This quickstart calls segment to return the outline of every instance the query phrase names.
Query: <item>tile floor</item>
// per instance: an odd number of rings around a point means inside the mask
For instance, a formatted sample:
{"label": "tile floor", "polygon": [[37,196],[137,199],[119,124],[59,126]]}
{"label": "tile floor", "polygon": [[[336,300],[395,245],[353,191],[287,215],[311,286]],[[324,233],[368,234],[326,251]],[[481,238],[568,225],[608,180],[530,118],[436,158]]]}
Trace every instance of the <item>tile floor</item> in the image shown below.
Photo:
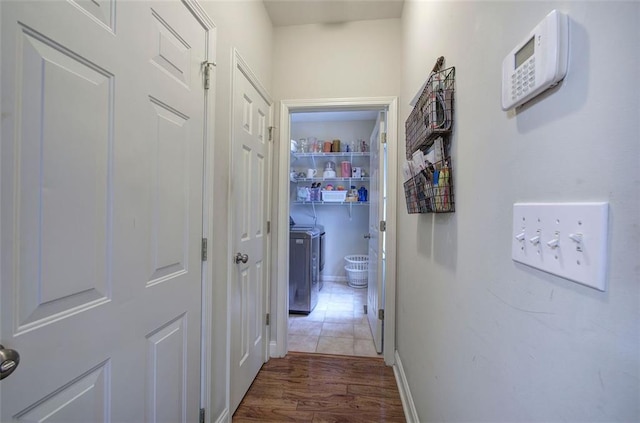
{"label": "tile floor", "polygon": [[289,314],[289,332],[288,347],[289,351],[304,352],[312,352],[343,355],[376,357],[381,356],[376,353],[368,321],[363,306],[367,301],[367,289],[350,288],[346,282],[331,282],[325,281],[323,288],[320,292],[317,307],[308,315]]}

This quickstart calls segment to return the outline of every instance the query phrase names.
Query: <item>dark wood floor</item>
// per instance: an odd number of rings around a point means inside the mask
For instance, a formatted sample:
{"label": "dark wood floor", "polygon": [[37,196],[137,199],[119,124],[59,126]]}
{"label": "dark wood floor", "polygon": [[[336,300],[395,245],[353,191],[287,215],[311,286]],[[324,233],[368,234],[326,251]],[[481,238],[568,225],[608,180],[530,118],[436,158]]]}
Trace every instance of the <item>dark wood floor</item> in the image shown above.
{"label": "dark wood floor", "polygon": [[356,357],[301,353],[289,353],[285,358],[271,359],[263,366],[248,392],[233,416],[233,423],[250,422],[339,422],[343,423],[370,422],[405,422],[401,401],[392,368],[386,366],[382,358]]}

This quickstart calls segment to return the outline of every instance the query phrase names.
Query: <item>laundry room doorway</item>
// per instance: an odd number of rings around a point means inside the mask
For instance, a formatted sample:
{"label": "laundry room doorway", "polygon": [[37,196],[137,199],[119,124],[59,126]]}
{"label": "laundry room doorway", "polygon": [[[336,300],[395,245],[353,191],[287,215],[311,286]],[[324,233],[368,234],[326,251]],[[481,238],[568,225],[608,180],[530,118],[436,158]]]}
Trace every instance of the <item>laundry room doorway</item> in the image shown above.
{"label": "laundry room doorway", "polygon": [[[348,355],[383,355],[387,364],[393,364],[395,345],[395,248],[395,228],[397,149],[397,99],[393,97],[326,100],[286,100],[281,102],[279,133],[279,187],[277,247],[278,257],[274,307],[275,333],[271,356],[284,356],[290,350],[299,350],[303,326],[311,330],[306,340],[317,345],[316,349],[302,349],[308,352],[340,353]],[[344,348],[333,351],[329,345],[329,341],[341,341]],[[369,221],[372,215],[376,222]]]}

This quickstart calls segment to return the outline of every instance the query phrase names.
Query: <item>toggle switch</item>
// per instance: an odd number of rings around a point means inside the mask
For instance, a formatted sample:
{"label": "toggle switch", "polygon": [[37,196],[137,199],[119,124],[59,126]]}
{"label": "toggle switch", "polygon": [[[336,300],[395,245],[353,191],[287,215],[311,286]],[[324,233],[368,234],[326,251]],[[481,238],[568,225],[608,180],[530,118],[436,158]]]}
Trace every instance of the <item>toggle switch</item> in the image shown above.
{"label": "toggle switch", "polygon": [[559,247],[559,232],[555,232],[555,237],[551,240],[547,242],[547,246],[552,249],[555,249]]}
{"label": "toggle switch", "polygon": [[538,245],[540,242],[540,233],[538,230],[537,235],[536,235],[528,240],[534,245]]}
{"label": "toggle switch", "polygon": [[582,246],[583,239],[583,235],[580,233],[570,233],[568,237],[573,241],[576,243],[576,251],[578,252],[582,252],[583,250],[583,244]]}
{"label": "toggle switch", "polygon": [[519,241],[523,241],[525,237],[525,232],[523,229],[523,231],[516,235],[515,238],[515,239]]}
{"label": "toggle switch", "polygon": [[583,235],[580,233],[571,233],[570,235],[569,233],[569,238],[573,241],[578,244],[581,244],[582,242]]}

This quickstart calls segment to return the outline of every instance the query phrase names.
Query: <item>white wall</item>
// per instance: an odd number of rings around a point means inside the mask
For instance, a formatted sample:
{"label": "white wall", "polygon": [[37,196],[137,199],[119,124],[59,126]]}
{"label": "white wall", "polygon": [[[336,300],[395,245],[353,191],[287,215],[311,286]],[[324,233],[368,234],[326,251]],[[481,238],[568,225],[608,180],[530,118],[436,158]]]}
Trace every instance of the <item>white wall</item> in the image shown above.
{"label": "white wall", "polygon": [[[344,256],[352,254],[368,254],[368,241],[362,237],[368,232],[369,210],[368,206],[352,206],[350,217],[349,206],[325,205],[316,207],[317,223],[325,226],[326,234],[326,250],[325,267],[321,274],[322,280],[340,280],[346,276]],[[296,222],[306,223],[313,222],[313,211],[311,206],[305,205],[293,205],[290,212]]]}
{"label": "white wall", "polygon": [[[640,133],[639,129],[640,3],[634,2],[407,2],[403,14],[403,81],[400,117],[402,123],[410,112],[409,103],[439,55],[445,55],[447,66],[456,66],[457,84],[453,154],[456,213],[443,215],[408,215],[401,202],[398,211],[397,347],[421,421],[546,421],[640,421],[640,269],[637,264],[640,253]],[[610,225],[608,287],[604,293],[522,266],[510,260],[512,203],[520,201],[577,202],[582,201],[609,201]],[[503,57],[554,7],[569,14],[571,47],[569,72],[561,87],[515,114],[500,111],[500,68]]]}
{"label": "white wall", "polygon": [[277,27],[274,31],[274,47],[273,90],[276,99],[332,98],[398,95],[400,87],[400,70],[398,66],[401,62],[400,35],[400,19],[379,20],[351,22],[336,24]]}
{"label": "white wall", "polygon": [[273,32],[270,20],[262,2],[254,1],[216,1],[202,1],[205,9],[217,26],[217,49],[216,86],[216,109],[214,151],[214,173],[215,185],[213,189],[214,198],[213,223],[214,239],[208,241],[211,251],[210,257],[214,262],[212,335],[213,339],[212,363],[213,373],[210,397],[212,404],[210,412],[211,421],[216,421],[225,411],[228,399],[227,376],[228,359],[227,352],[227,278],[228,258],[232,255],[228,248],[227,229],[230,223],[227,209],[230,155],[230,124],[232,49],[236,48],[266,89],[270,92],[271,86]]}

